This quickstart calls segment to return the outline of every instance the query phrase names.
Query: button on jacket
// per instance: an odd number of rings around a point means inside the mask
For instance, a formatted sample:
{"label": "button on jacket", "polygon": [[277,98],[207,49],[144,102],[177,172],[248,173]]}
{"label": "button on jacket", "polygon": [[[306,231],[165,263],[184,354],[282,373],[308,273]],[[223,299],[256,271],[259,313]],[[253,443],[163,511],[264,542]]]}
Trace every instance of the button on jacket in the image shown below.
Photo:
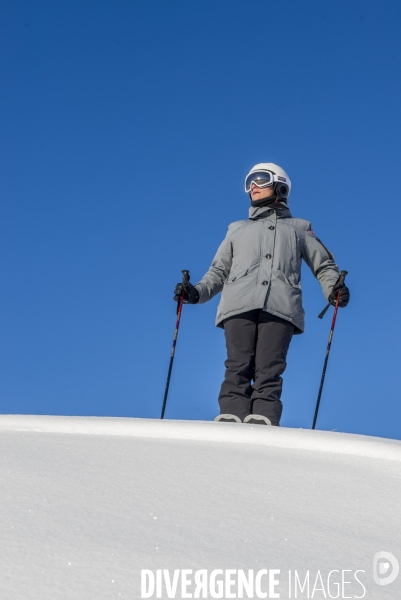
{"label": "button on jacket", "polygon": [[216,325],[222,328],[224,319],[254,309],[261,309],[294,323],[296,333],[302,333],[304,329],[304,311],[302,305],[301,274],[302,258],[307,263],[314,275],[320,282],[326,301],[339,276],[339,271],[333,256],[312,231],[311,222],[301,219],[293,218],[288,208],[270,209],[266,207],[249,208],[249,219],[235,222],[230,225],[226,236],[219,248],[208,271],[196,286],[200,296],[199,303],[205,303],[222,290],[222,296],[217,310]]}

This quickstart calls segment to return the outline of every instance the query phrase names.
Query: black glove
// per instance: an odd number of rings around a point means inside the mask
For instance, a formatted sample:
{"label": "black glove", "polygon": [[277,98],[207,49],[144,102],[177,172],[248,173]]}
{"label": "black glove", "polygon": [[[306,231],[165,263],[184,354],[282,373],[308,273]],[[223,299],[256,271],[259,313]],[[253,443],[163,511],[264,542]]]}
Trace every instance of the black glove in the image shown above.
{"label": "black glove", "polygon": [[348,287],[344,284],[339,283],[339,280],[333,287],[331,293],[329,297],[329,303],[334,306],[336,305],[336,300],[338,292],[340,293],[339,303],[339,307],[346,307],[349,301],[350,297],[350,293]]}
{"label": "black glove", "polygon": [[189,304],[196,304],[199,300],[199,293],[197,289],[189,281],[186,283],[178,283],[175,288],[174,293],[174,300],[178,302],[180,299],[183,290],[184,292],[184,298],[183,302]]}

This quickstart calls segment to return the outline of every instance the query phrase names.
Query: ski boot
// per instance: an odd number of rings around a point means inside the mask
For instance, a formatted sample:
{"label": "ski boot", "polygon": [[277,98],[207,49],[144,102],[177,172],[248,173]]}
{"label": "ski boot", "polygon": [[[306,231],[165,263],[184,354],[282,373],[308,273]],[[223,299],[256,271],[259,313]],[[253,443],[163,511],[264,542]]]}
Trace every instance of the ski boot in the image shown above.
{"label": "ski boot", "polygon": [[219,414],[214,420],[214,421],[227,422],[241,423],[241,419],[235,415],[229,414]]}
{"label": "ski boot", "polygon": [[251,414],[244,418],[243,424],[244,423],[256,424],[267,425],[272,425],[272,422],[266,417],[262,415],[252,414]]}

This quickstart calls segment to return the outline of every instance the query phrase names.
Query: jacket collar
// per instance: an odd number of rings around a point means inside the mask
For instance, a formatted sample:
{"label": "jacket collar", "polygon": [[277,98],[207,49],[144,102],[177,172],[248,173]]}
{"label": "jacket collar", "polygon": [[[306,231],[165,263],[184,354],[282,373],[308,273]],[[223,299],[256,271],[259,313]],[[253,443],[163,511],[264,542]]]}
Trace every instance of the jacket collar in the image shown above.
{"label": "jacket collar", "polygon": [[254,207],[251,206],[249,209],[249,219],[258,220],[256,219],[265,218],[271,216],[275,211],[277,214],[277,218],[289,218],[292,216],[290,210],[285,204],[277,203],[277,205]]}

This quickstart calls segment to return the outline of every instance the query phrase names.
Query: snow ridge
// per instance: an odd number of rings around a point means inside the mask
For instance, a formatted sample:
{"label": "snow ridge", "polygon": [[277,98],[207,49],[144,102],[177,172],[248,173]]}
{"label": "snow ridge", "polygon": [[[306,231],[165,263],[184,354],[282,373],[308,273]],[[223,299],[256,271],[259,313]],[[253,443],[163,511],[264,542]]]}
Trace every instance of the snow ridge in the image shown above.
{"label": "snow ridge", "polygon": [[113,436],[127,436],[131,437],[197,441],[211,443],[245,444],[299,450],[306,450],[381,459],[401,462],[401,441],[377,437],[326,431],[316,431],[300,429],[267,427],[230,423],[219,423],[204,421],[188,421],[132,418],[23,415],[1,415],[0,420],[0,432],[30,432]]}

